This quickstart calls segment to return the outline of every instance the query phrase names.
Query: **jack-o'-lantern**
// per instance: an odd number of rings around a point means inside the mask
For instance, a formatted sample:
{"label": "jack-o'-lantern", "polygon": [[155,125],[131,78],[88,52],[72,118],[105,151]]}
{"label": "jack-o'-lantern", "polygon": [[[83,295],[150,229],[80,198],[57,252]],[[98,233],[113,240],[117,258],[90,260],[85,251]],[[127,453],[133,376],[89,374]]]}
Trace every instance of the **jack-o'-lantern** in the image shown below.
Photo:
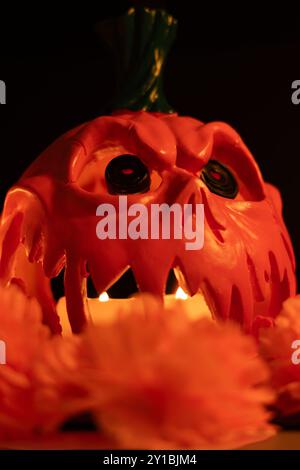
{"label": "jack-o'-lantern", "polygon": [[[281,216],[281,201],[279,191],[264,181],[255,160],[239,136],[229,125],[219,122],[205,124],[190,117],[180,116],[172,111],[163,97],[161,89],[161,69],[176,28],[175,20],[163,12],[146,10],[138,14],[131,9],[121,24],[127,28],[126,38],[130,44],[136,24],[143,33],[132,49],[137,56],[126,56],[128,73],[112,115],[97,118],[67,133],[54,142],[30,167],[7,195],[2,218],[2,251],[0,274],[4,283],[19,282],[28,294],[36,296],[43,307],[45,321],[55,333],[61,331],[49,281],[65,267],[65,293],[69,318],[74,332],[80,332],[86,323],[85,302],[87,276],[91,276],[98,293],[104,292],[130,267],[140,289],[163,298],[169,271],[174,269],[179,282],[190,295],[202,292],[215,318],[237,320],[249,333],[261,322],[268,322],[277,315],[283,300],[295,293],[294,258],[289,236]],[[186,251],[184,239],[98,239],[95,230],[98,220],[96,211],[99,204],[107,203],[117,206],[119,195],[127,195],[129,204],[140,202],[148,207],[152,204],[204,204],[205,222],[203,249]],[[140,59],[144,66],[137,69]]]}

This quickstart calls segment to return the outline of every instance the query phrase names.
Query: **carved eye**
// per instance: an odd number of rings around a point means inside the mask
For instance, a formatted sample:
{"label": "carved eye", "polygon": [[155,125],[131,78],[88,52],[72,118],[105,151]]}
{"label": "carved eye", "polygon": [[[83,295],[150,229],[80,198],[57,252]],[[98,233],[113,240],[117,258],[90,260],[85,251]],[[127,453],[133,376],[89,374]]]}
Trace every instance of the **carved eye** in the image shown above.
{"label": "carved eye", "polygon": [[215,160],[210,160],[203,169],[201,174],[201,178],[209,189],[212,192],[220,196],[232,199],[234,199],[238,192],[238,185],[234,177],[227,167]]}
{"label": "carved eye", "polygon": [[136,156],[128,154],[124,154],[114,158],[110,161],[105,170],[105,177],[108,190],[111,194],[126,194],[143,193],[149,191],[150,185],[151,183],[149,171],[142,161]]}

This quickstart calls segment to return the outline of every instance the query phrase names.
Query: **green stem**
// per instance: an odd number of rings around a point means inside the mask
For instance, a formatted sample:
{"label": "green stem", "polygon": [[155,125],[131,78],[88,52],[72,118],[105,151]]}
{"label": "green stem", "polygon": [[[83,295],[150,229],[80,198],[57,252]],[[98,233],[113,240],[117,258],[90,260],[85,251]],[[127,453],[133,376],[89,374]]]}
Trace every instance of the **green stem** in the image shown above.
{"label": "green stem", "polygon": [[120,109],[143,110],[167,113],[174,112],[164,96],[162,81],[162,76],[166,57],[176,35],[177,21],[170,15],[162,10],[153,10],[145,8],[132,8],[122,17],[102,23],[100,31],[115,53],[118,79],[117,83],[118,87],[117,94],[112,106],[113,109]]}

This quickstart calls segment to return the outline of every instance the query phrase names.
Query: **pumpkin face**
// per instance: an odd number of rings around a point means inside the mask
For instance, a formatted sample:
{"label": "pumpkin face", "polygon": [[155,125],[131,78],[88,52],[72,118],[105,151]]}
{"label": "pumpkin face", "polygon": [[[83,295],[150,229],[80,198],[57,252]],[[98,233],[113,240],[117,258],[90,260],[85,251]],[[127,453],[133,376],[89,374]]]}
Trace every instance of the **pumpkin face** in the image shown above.
{"label": "pumpkin face", "polygon": [[[123,110],[111,116],[101,117],[70,131],[52,144],[30,167],[7,195],[2,220],[2,251],[0,275],[4,282],[19,282],[29,295],[35,295],[43,305],[45,322],[57,333],[60,329],[50,288],[50,279],[58,275],[65,266],[65,292],[69,318],[74,332],[80,332],[86,321],[85,311],[86,279],[90,274],[99,294],[110,286],[130,267],[140,290],[152,293],[163,298],[169,270],[174,269],[180,285],[192,295],[198,292],[202,292],[215,318],[236,320],[249,332],[266,318],[275,318],[284,299],[295,293],[294,260],[290,239],[281,216],[281,202],[279,192],[272,186],[264,182],[253,157],[236,132],[227,124],[216,122],[205,124],[192,118],[169,114]],[[108,203],[117,207],[120,194],[127,195],[129,204],[139,202],[149,207],[153,204],[204,204],[205,217],[204,248],[196,251],[185,250],[185,239],[113,239],[99,240],[96,235],[97,216],[96,211],[99,204]]]}

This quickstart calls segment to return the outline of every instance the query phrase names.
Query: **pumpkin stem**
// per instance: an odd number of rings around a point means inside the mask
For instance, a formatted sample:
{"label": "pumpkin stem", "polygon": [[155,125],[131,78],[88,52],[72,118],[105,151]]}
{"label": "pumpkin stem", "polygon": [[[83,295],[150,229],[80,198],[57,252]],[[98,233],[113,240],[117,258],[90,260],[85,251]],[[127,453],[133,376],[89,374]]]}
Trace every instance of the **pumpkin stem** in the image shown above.
{"label": "pumpkin stem", "polygon": [[162,83],[162,74],[167,54],[175,38],[177,26],[177,20],[163,10],[156,10],[139,7],[129,9],[124,16],[103,22],[98,29],[114,51],[117,69],[117,93],[112,105],[112,109],[146,110],[154,112],[173,113],[173,109],[168,103],[164,95]]}

